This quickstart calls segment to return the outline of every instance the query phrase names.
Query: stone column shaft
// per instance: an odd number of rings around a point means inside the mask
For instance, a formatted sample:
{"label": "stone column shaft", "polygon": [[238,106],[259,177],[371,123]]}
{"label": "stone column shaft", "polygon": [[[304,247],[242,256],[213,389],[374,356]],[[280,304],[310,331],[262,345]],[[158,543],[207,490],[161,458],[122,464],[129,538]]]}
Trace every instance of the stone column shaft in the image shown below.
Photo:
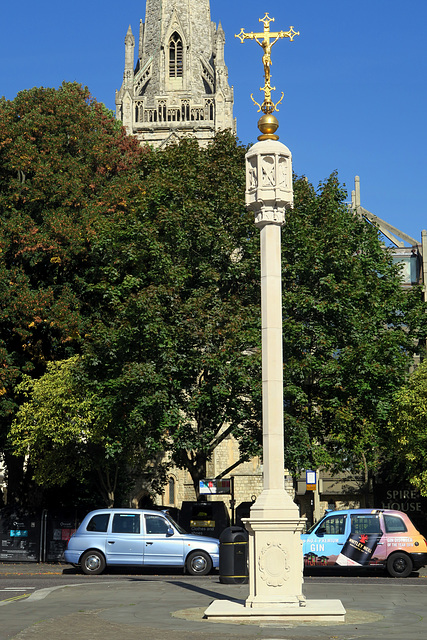
{"label": "stone column shaft", "polygon": [[262,315],[262,380],[263,402],[263,452],[264,474],[264,489],[283,489],[284,452],[283,447],[283,377],[282,326],[281,248],[281,226],[277,224],[270,224],[263,227],[260,232],[261,252],[261,293]]}
{"label": "stone column shaft", "polygon": [[263,426],[263,491],[250,510],[250,517],[245,523],[249,536],[249,595],[245,607],[264,609],[270,606],[298,606],[305,601],[302,594],[302,547],[300,535],[304,521],[300,518],[298,509],[284,487],[283,373],[282,317],[281,250],[281,229],[285,222],[285,210],[293,204],[291,155],[289,149],[278,141],[264,140],[254,145],[246,154],[246,173],[247,177],[246,204],[255,214],[255,223],[260,229],[261,259],[262,351]]}

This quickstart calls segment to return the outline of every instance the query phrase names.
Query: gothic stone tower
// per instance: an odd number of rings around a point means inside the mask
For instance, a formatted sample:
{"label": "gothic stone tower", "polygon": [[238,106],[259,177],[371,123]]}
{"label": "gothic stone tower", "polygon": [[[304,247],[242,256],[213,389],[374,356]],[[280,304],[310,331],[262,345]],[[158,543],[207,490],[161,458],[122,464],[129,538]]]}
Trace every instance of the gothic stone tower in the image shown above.
{"label": "gothic stone tower", "polygon": [[141,141],[157,147],[172,139],[190,135],[197,138],[202,144],[211,139],[217,130],[230,129],[235,133],[235,122],[233,118],[233,90],[228,83],[228,72],[224,59],[225,36],[222,26],[211,22],[209,0],[147,0],[145,22],[140,22],[138,61],[134,69],[134,56],[135,40],[130,26],[125,38],[125,69],[122,87],[116,94],[116,114],[128,131]]}

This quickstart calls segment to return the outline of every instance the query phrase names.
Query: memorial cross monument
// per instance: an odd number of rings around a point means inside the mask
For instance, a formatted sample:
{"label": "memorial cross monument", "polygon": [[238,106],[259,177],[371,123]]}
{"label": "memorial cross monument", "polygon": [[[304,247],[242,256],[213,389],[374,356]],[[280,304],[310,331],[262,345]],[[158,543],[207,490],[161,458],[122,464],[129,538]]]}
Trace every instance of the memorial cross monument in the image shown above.
{"label": "memorial cross monument", "polygon": [[305,519],[300,518],[299,510],[284,487],[283,369],[281,258],[281,229],[285,222],[285,211],[293,206],[292,159],[290,150],[279,141],[276,132],[279,123],[273,114],[283,97],[274,105],[270,95],[275,88],[271,86],[271,49],[279,39],[288,38],[292,41],[298,33],[292,27],[287,31],[270,32],[270,24],[274,19],[267,14],[259,21],[264,23],[264,32],[246,34],[243,29],[236,35],[240,40],[253,39],[262,47],[265,85],[260,90],[264,92],[264,100],[261,105],[251,98],[263,113],[258,123],[261,133],[257,143],[246,153],[246,206],[254,213],[256,226],[260,229],[261,259],[262,382],[263,398],[263,490],[251,509],[245,525],[249,533],[249,596],[243,604],[226,601],[216,601],[204,612],[207,618],[222,620],[322,620],[344,621],[345,611],[340,601],[306,601],[302,591],[303,577],[303,561],[301,537]]}
{"label": "memorial cross monument", "polygon": [[285,210],[293,206],[292,171],[292,156],[288,148],[279,141],[275,132],[279,124],[273,114],[282,98],[275,105],[271,98],[271,48],[279,39],[288,37],[292,41],[297,34],[291,26],[289,31],[270,32],[270,24],[273,20],[267,14],[260,21],[264,23],[264,33],[245,33],[242,29],[238,36],[241,40],[254,39],[262,46],[265,85],[261,90],[266,95],[261,106],[252,98],[264,114],[257,123],[261,133],[256,144],[246,153],[246,205],[254,213],[256,226],[260,229],[261,257],[261,293],[263,416],[263,491],[251,509],[246,525],[250,535],[249,559],[250,577],[250,592],[246,607],[263,607],[273,603],[299,606],[305,606],[305,600],[302,593],[303,559],[300,535],[304,526],[297,507],[284,487],[283,377],[281,255],[281,228],[285,223]]}

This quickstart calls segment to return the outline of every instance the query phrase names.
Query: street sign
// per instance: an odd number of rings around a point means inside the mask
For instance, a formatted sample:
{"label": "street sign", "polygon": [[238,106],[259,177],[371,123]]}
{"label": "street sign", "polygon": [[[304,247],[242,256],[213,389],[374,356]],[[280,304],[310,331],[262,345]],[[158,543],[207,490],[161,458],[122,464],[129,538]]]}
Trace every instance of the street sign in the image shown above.
{"label": "street sign", "polygon": [[227,494],[231,493],[231,479],[205,479],[200,481],[199,482],[199,493],[202,495]]}
{"label": "street sign", "polygon": [[306,490],[309,491],[315,491],[316,489],[317,484],[316,471],[308,470],[306,472]]}

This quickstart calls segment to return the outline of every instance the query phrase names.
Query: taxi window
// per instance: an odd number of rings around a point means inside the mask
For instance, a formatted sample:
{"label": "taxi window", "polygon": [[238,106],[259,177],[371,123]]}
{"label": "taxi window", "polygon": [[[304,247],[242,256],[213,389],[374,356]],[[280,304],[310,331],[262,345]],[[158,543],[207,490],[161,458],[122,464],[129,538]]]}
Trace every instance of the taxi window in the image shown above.
{"label": "taxi window", "polygon": [[145,518],[146,534],[166,534],[170,526],[163,517],[154,515],[146,515]]}
{"label": "taxi window", "polygon": [[338,516],[332,516],[325,519],[321,524],[322,525],[318,528],[323,530],[326,535],[343,535],[345,532],[345,527],[346,515],[340,515]]}
{"label": "taxi window", "polygon": [[97,514],[92,517],[87,525],[86,530],[92,532],[107,532],[108,525],[110,514]]}
{"label": "taxi window", "polygon": [[379,514],[351,514],[351,533],[361,534],[382,533],[379,520]]}
{"label": "taxi window", "polygon": [[397,516],[392,515],[384,514],[384,518],[385,526],[386,533],[390,533],[407,532],[407,528],[405,524],[402,519]]}
{"label": "taxi window", "polygon": [[119,533],[140,534],[140,518],[139,514],[115,514],[113,519],[112,532],[115,533]]}

